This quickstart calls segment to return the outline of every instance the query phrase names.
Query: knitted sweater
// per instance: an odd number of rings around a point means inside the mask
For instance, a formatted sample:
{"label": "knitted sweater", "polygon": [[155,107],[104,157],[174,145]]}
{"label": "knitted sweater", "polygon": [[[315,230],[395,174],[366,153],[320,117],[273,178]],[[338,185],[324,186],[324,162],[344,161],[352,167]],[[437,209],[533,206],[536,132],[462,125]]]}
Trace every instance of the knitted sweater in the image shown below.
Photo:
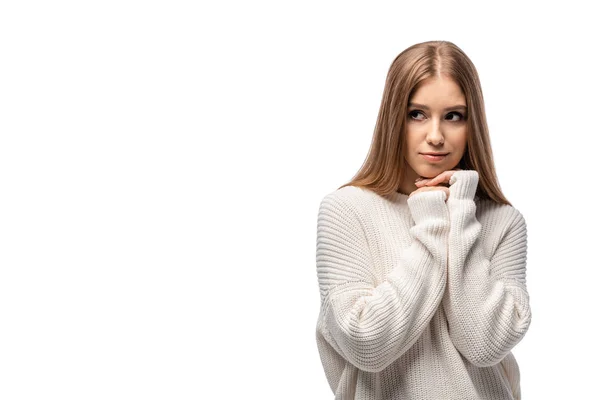
{"label": "knitted sweater", "polygon": [[526,281],[527,228],[524,218],[516,208],[479,198],[476,194],[479,177],[475,170],[459,170],[451,178],[449,199],[442,190],[420,192],[410,197],[399,192],[385,197],[363,188],[347,186],[326,195],[320,202],[317,225],[316,264],[321,303],[316,330],[317,347],[328,382],[337,400],[357,399],[362,400],[501,400],[520,399],[520,371],[511,350],[524,336],[530,324],[531,316]]}

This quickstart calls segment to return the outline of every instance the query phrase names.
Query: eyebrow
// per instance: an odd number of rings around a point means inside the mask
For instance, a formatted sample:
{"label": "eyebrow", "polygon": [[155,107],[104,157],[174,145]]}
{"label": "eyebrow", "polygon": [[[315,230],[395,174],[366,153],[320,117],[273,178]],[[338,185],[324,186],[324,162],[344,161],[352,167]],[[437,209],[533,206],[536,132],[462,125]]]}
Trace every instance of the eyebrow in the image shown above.
{"label": "eyebrow", "polygon": [[[409,102],[409,107],[417,107],[429,110],[429,107],[425,105],[411,102],[410,104]],[[462,109],[467,110],[467,107],[464,105],[457,105],[443,109],[445,111],[453,109]]]}

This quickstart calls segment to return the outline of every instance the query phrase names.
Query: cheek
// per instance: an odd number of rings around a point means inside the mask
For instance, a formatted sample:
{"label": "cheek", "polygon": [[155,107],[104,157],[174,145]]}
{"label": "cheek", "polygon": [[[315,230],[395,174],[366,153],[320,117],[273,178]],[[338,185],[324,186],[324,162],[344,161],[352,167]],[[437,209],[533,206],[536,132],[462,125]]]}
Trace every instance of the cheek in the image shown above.
{"label": "cheek", "polygon": [[462,157],[462,154],[458,153],[454,154],[453,154],[452,158],[449,161],[449,163],[453,166],[450,168],[453,168],[459,164]]}
{"label": "cheek", "polygon": [[466,149],[466,140],[464,141],[460,141],[453,146],[455,150],[452,155],[452,161],[458,163],[463,156]]}
{"label": "cheek", "polygon": [[407,136],[406,141],[406,147],[407,153],[414,154],[417,150],[419,146],[420,141],[417,139],[416,134],[410,134],[410,132]]}

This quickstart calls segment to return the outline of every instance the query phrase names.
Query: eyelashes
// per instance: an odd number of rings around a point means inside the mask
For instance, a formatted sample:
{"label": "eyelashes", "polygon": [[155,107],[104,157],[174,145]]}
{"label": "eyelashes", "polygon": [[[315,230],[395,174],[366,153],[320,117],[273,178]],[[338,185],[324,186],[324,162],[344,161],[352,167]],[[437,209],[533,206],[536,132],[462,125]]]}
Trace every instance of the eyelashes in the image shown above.
{"label": "eyelashes", "polygon": [[[423,111],[417,110],[413,110],[409,112],[409,116],[412,120],[419,121],[423,119],[420,119],[416,118],[416,115],[420,114],[424,115]],[[458,122],[463,121],[465,120],[465,116],[461,113],[459,112],[453,111],[449,113],[445,116],[457,115],[459,118],[459,120],[455,120],[450,122]]]}

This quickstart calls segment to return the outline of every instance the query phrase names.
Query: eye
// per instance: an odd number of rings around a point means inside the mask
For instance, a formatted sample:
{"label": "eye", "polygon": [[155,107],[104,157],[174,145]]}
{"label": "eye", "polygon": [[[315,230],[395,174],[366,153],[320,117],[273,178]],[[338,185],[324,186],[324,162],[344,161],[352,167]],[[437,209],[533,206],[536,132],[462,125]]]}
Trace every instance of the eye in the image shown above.
{"label": "eye", "polygon": [[449,116],[453,115],[453,114],[458,116],[460,118],[457,120],[452,120],[455,121],[459,121],[464,120],[464,116],[461,113],[457,112],[452,112],[447,115]]}
{"label": "eye", "polygon": [[421,111],[415,110],[414,110],[410,112],[409,113],[410,118],[417,120],[421,120],[415,117],[419,114],[424,115]]}
{"label": "eye", "polygon": [[[414,120],[418,120],[419,121],[425,119],[423,118],[418,118],[418,115],[425,117],[424,113],[418,110],[414,110],[409,112],[409,117]],[[454,115],[458,117],[458,119],[454,119],[450,121],[452,122],[457,122],[465,120],[465,119],[464,115],[459,112],[451,112],[446,116],[452,116]]]}

